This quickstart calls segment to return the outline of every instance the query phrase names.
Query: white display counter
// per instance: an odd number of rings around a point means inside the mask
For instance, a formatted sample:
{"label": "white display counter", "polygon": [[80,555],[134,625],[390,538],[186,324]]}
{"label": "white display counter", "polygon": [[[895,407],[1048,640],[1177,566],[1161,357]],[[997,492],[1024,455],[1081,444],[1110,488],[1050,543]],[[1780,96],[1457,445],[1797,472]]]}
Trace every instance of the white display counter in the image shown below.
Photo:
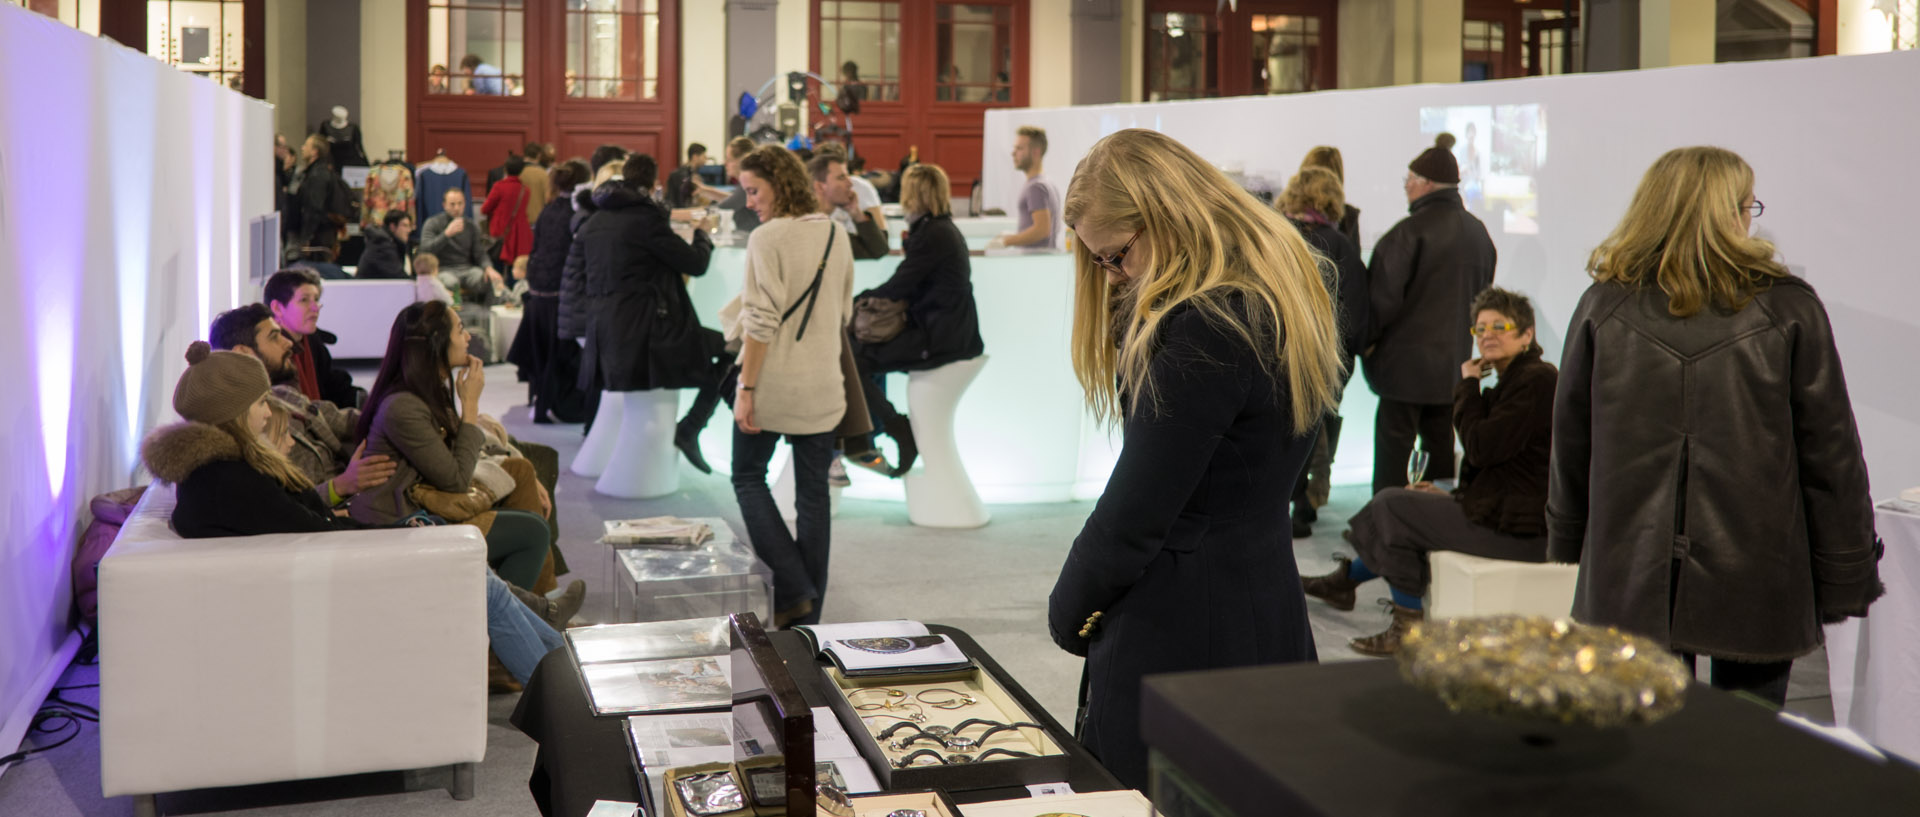
{"label": "white display counter", "polygon": [[[1043,503],[1098,497],[1117,457],[1117,431],[1110,435],[1090,418],[1068,357],[1073,287],[1071,254],[1015,254],[972,257],[972,278],[986,352],[992,358],[958,405],[956,433],[967,469],[983,500],[990,503]],[[704,325],[718,327],[718,311],[740,291],[744,272],[744,247],[717,247],[707,274],[691,282],[690,293]],[[701,438],[708,461],[722,473],[730,470],[732,424],[724,406]],[[854,485],[844,494],[849,497],[904,500],[902,482],[849,468]],[[856,263],[855,294],[883,283],[903,259],[894,256]],[[1009,219],[959,219],[970,245],[980,246],[1012,225]],[[906,412],[906,375],[888,377],[889,400]]]}

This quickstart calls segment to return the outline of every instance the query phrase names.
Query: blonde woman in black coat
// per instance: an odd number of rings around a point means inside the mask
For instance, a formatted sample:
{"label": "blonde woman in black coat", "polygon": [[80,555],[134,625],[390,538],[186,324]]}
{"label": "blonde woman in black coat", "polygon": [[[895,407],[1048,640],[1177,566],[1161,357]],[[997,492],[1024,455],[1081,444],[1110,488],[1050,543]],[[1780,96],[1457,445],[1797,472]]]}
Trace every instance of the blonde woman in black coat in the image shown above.
{"label": "blonde woman in black coat", "polygon": [[1096,414],[1123,424],[1123,448],[1108,485],[1066,559],[1049,601],[1048,623],[1053,640],[1066,651],[1087,657],[1081,740],[1127,787],[1147,786],[1147,756],[1140,734],[1141,677],[1151,674],[1317,659],[1289,536],[1285,503],[1311,447],[1313,427],[1333,405],[1342,370],[1332,302],[1311,249],[1279,213],[1259,202],[1187,147],[1157,132],[1135,129],[1116,132],[1097,143],[1079,166],[1065,196],[1065,219],[1075,232],[1076,295],[1071,350],[1076,373]]}
{"label": "blonde woman in black coat", "polygon": [[1688,660],[1710,655],[1712,684],[1784,703],[1792,661],[1823,644],[1822,623],[1862,615],[1880,592],[1868,476],[1831,326],[1818,295],[1777,261],[1772,243],[1749,235],[1752,218],[1762,213],[1751,168],[1735,153],[1712,147],[1688,147],[1661,156],[1644,177],[1623,220],[1590,257],[1594,280],[1569,322],[1558,384],[1548,508],[1549,558],[1581,565],[1573,614],[1583,621],[1641,633],[1668,645]]}

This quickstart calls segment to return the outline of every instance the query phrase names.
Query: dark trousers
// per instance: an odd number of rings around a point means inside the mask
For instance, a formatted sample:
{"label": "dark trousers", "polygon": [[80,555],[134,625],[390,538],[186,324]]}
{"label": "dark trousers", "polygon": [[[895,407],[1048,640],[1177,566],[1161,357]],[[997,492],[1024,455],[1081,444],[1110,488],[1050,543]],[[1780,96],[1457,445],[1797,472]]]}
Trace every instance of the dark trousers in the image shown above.
{"label": "dark trousers", "polygon": [[828,468],[832,461],[835,437],[831,431],[812,435],[784,435],[792,450],[795,473],[796,535],[790,532],[773,499],[767,480],[768,465],[782,435],[771,432],[748,434],[736,428],[733,437],[732,482],[752,548],[774,573],[774,612],[790,610],[804,602],[813,601],[811,613],[793,620],[792,624],[819,623],[828,577],[831,514],[828,487]]}
{"label": "dark trousers", "polygon": [[1352,542],[1364,565],[1394,588],[1414,597],[1424,596],[1430,582],[1429,552],[1451,551],[1485,558],[1537,563],[1546,561],[1546,537],[1516,537],[1470,522],[1461,504],[1451,495],[1399,488],[1377,493],[1349,522]]}
{"label": "dark trousers", "polygon": [[[1747,663],[1718,658],[1710,658],[1709,671],[1710,685],[1721,690],[1747,692],[1778,707],[1783,707],[1787,697],[1792,662]],[[1681,652],[1679,656],[1687,666],[1690,674],[1696,670],[1696,654]]]}
{"label": "dark trousers", "polygon": [[1306,503],[1308,507],[1317,508],[1326,505],[1330,495],[1330,466],[1337,453],[1339,436],[1343,419],[1336,413],[1330,413],[1324,417],[1317,430],[1313,449],[1303,467],[1301,475],[1296,481],[1291,500],[1294,504]]}
{"label": "dark trousers", "polygon": [[[861,377],[863,392],[874,431],[860,437],[851,437],[843,441],[844,449],[851,453],[861,453],[873,450],[878,436],[886,431],[890,424],[895,424],[906,418],[887,399],[885,383],[886,376],[892,369],[884,368],[876,361],[873,350],[885,348],[881,345],[857,345],[853,356],[856,368]],[[909,331],[916,329],[910,326]]]}
{"label": "dark trousers", "polygon": [[1422,480],[1449,479],[1455,475],[1454,441],[1451,419],[1452,406],[1448,404],[1415,404],[1380,398],[1376,415],[1373,490],[1376,494],[1385,489],[1407,486],[1407,464],[1417,436],[1421,449],[1429,453],[1430,461]]}

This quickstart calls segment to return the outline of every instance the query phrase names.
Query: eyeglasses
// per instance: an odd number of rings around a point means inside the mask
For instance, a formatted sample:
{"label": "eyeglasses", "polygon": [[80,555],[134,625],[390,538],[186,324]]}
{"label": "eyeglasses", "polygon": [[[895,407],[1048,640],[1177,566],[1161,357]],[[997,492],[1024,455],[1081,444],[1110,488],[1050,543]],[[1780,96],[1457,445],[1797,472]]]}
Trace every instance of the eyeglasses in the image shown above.
{"label": "eyeglasses", "polygon": [[1742,208],[1753,217],[1757,218],[1764,214],[1765,204],[1756,198],[1749,204]]}
{"label": "eyeglasses", "polygon": [[1513,322],[1507,321],[1488,324],[1478,324],[1471,327],[1469,331],[1472,336],[1478,337],[1488,333],[1502,333],[1515,331],[1519,327]]}
{"label": "eyeglasses", "polygon": [[1091,252],[1089,247],[1089,254],[1092,261],[1103,269],[1112,274],[1126,276],[1121,264],[1131,247],[1144,232],[1144,227],[1131,237],[1119,251],[1110,256],[1102,256]]}

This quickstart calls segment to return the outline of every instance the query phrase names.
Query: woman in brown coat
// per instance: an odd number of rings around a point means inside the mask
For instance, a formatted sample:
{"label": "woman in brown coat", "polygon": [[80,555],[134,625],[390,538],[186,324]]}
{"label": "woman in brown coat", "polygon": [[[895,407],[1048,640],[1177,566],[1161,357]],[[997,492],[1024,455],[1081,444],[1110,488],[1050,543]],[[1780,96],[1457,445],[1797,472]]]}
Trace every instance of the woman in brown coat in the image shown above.
{"label": "woman in brown coat", "polygon": [[1554,453],[1548,512],[1551,559],[1581,564],[1575,618],[1645,634],[1686,657],[1712,656],[1711,684],[1784,702],[1791,661],[1822,645],[1822,622],[1863,615],[1880,590],[1869,486],[1854,418],[1827,314],[1813,290],[1778,263],[1772,243],[1748,235],[1763,207],[1754,197],[1753,171],[1739,156],[1720,148],[1692,147],[1669,151],[1645,175],[1621,224],[1592,254],[1589,267],[1594,279],[1568,325],[1556,404]]}

